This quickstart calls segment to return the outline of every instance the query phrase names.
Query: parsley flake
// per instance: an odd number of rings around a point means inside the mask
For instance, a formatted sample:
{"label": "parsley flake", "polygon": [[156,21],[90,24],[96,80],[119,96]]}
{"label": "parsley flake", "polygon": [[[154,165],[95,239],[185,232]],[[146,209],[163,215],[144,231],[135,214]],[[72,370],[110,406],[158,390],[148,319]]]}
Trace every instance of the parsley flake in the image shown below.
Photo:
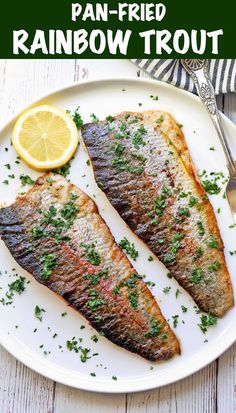
{"label": "parsley flake", "polygon": [[26,175],[22,174],[21,176],[20,174],[20,179],[22,186],[28,185],[32,185],[36,182],[28,175]]}
{"label": "parsley flake", "polygon": [[96,251],[94,243],[89,244],[81,243],[80,245],[83,249],[84,251],[82,255],[82,257],[83,257],[87,260],[93,265],[100,265],[101,261],[101,259],[99,253]]}
{"label": "parsley flake", "polygon": [[46,312],[46,310],[42,308],[40,308],[37,304],[34,309],[34,314],[37,319],[41,322],[42,322],[42,313],[45,312]]}
{"label": "parsley flake", "polygon": [[215,315],[209,314],[207,315],[203,315],[200,317],[200,321],[202,321],[198,325],[203,333],[205,334],[207,332],[208,328],[208,327],[213,326],[217,324],[217,317]]}
{"label": "parsley flake", "polygon": [[134,243],[131,243],[125,236],[119,243],[120,248],[121,248],[129,255],[136,261],[137,258],[139,254],[135,247]]}

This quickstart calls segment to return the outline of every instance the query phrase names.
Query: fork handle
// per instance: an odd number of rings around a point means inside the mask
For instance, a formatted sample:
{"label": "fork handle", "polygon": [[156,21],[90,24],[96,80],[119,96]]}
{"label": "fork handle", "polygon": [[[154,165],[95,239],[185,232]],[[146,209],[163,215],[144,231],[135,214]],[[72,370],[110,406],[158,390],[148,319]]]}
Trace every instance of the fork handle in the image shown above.
{"label": "fork handle", "polygon": [[236,167],[234,159],[225,134],[219,112],[217,106],[214,89],[209,76],[209,69],[207,60],[199,60],[199,65],[192,65],[190,59],[182,59],[181,62],[185,69],[193,80],[197,90],[199,96],[204,105],[205,105],[214,125],[223,148],[226,157],[228,170],[231,176],[236,173]]}

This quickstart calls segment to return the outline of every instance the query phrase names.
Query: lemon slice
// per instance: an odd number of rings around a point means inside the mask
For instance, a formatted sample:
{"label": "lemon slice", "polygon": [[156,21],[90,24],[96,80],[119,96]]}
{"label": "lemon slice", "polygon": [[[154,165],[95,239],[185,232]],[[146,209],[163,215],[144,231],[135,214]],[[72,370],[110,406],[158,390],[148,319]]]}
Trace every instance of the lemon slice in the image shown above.
{"label": "lemon slice", "polygon": [[62,110],[48,105],[41,105],[28,110],[19,117],[14,128],[12,138],[12,142],[19,156],[28,164],[32,167],[38,170],[48,170],[58,168],[66,164],[73,155],[79,143],[78,131],[75,124],[69,115]]}

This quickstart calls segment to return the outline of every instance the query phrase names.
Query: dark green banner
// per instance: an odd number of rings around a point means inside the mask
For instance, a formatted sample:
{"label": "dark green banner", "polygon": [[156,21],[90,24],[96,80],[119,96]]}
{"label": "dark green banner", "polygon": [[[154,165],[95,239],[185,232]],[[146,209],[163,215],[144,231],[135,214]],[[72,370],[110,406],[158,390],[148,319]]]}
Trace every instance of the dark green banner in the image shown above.
{"label": "dark green banner", "polygon": [[137,58],[179,58],[183,57],[230,58],[236,58],[236,48],[235,44],[236,30],[235,19],[236,3],[232,0],[219,1],[205,0],[198,0],[191,2],[185,0],[141,1],[109,1],[105,2],[60,0],[41,0],[37,2],[26,0],[4,2],[1,12],[0,37],[0,58]]}

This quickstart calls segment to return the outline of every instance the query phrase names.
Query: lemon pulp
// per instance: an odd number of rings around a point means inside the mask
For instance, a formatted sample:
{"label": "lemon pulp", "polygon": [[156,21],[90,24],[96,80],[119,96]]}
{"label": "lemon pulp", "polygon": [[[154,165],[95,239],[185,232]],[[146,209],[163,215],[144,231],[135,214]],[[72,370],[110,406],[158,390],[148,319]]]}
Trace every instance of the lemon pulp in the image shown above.
{"label": "lemon pulp", "polygon": [[31,166],[36,169],[47,170],[63,166],[73,155],[79,142],[78,132],[75,124],[70,116],[65,112],[60,109],[47,105],[43,105],[30,109],[22,114],[18,119],[13,130],[12,142],[16,150],[22,159]]}

